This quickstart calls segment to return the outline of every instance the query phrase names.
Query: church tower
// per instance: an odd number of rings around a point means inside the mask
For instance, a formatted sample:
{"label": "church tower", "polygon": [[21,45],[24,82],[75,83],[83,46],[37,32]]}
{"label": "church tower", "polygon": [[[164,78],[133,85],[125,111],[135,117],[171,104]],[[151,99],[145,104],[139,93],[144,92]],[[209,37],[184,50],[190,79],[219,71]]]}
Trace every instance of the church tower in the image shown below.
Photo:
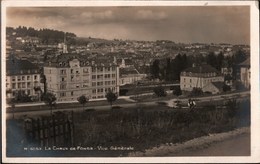
{"label": "church tower", "polygon": [[63,49],[63,53],[68,53],[66,41],[66,33],[64,33],[64,40]]}

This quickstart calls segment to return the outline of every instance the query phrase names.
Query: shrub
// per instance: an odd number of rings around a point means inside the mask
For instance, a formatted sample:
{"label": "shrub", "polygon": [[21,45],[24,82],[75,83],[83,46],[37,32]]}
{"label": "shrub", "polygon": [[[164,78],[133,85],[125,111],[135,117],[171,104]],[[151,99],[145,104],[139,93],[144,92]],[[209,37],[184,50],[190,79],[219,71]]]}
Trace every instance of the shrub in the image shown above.
{"label": "shrub", "polygon": [[201,88],[198,88],[194,87],[190,94],[190,96],[198,96],[203,95],[203,92]]}
{"label": "shrub", "polygon": [[155,94],[159,97],[165,97],[167,94],[163,87],[161,86],[159,86],[153,89],[153,90]]}

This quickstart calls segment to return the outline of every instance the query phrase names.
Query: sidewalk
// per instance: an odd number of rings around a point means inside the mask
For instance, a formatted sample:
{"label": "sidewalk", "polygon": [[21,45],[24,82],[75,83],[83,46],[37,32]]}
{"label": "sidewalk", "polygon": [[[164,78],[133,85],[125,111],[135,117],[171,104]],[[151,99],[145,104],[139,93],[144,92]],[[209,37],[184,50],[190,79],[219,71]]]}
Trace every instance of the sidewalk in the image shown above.
{"label": "sidewalk", "polygon": [[246,156],[250,155],[250,127],[245,127],[231,131],[222,133],[210,134],[209,136],[205,136],[197,138],[187,141],[183,143],[178,143],[174,144],[170,143],[164,144],[158,147],[155,147],[151,149],[145,150],[145,152],[136,152],[128,154],[132,157],[155,156],[211,156],[229,156],[242,155]]}

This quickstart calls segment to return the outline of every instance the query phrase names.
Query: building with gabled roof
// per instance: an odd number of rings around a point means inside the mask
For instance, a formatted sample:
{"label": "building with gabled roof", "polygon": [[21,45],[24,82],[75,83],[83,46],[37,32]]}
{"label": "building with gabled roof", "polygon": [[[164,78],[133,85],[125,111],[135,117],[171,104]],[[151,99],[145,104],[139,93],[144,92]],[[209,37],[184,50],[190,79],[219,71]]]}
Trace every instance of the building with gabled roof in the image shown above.
{"label": "building with gabled roof", "polygon": [[84,95],[92,99],[100,99],[105,98],[106,92],[111,89],[115,93],[119,93],[119,68],[116,64],[108,62],[109,61],[104,62],[96,61],[89,60],[87,56],[82,55],[78,54],[66,53],[53,58],[47,62],[44,67],[44,74],[46,77],[47,91],[55,94],[58,101],[76,101],[79,96]]}
{"label": "building with gabled roof", "polygon": [[42,83],[40,83],[40,76],[39,67],[36,65],[32,63],[27,60],[21,60],[14,57],[10,57],[6,62],[6,82],[7,98],[14,98],[17,96],[18,92],[21,92],[21,94],[25,94],[32,97],[36,97],[35,98],[39,96],[37,92],[33,89],[37,87],[43,88]]}
{"label": "building with gabled roof", "polygon": [[132,84],[139,81],[144,79],[147,75],[145,74],[138,73],[140,72],[133,66],[130,67],[125,68],[121,68],[119,69],[120,75],[119,74],[120,81],[119,79],[120,86],[128,84]]}
{"label": "building with gabled roof", "polygon": [[203,65],[190,67],[181,72],[180,79],[180,84],[181,90],[185,91],[189,91],[189,92],[193,90],[193,88],[201,88],[203,92],[210,92],[214,94],[217,93],[221,92],[221,90],[218,86],[220,85],[214,85],[215,81],[216,82],[224,83],[224,78],[221,74],[221,73],[211,66],[206,64],[201,64]]}

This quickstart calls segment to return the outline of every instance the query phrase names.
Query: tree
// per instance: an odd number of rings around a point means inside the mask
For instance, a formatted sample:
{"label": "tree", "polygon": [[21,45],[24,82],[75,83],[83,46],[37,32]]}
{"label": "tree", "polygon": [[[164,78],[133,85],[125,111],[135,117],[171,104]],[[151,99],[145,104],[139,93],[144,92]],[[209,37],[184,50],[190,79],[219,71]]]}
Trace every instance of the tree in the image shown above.
{"label": "tree", "polygon": [[11,106],[12,114],[12,118],[14,119],[15,118],[14,114],[15,108],[15,99],[13,98],[11,99],[9,99],[11,100],[6,102]]}
{"label": "tree", "polygon": [[109,103],[110,103],[111,107],[112,110],[112,105],[114,101],[116,101],[118,97],[116,93],[113,93],[110,89],[106,94],[106,98]]}
{"label": "tree", "polygon": [[159,65],[159,60],[157,59],[155,60],[154,60],[150,68],[150,72],[153,78],[159,78],[159,74],[160,70]]}
{"label": "tree", "polygon": [[225,84],[223,86],[223,91],[226,92],[231,91],[231,87]]}
{"label": "tree", "polygon": [[34,87],[34,91],[38,93],[38,100],[40,101],[42,93],[42,89],[38,86],[39,87]]}
{"label": "tree", "polygon": [[161,86],[159,86],[153,89],[153,90],[155,94],[159,97],[165,97],[167,94],[163,87]]}
{"label": "tree", "polygon": [[194,87],[193,90],[192,90],[190,95],[193,96],[199,96],[203,94],[203,92],[201,88],[198,88]]}
{"label": "tree", "polygon": [[77,99],[79,103],[83,105],[83,111],[86,104],[89,100],[89,98],[83,95],[77,98]]}
{"label": "tree", "polygon": [[52,114],[52,108],[55,107],[56,103],[56,97],[53,93],[47,92],[47,93],[43,95],[43,100],[46,105],[50,107],[51,111],[51,116]]}
{"label": "tree", "polygon": [[173,94],[174,95],[178,96],[182,95],[182,91],[181,91],[180,87],[176,87],[175,89],[174,87]]}

